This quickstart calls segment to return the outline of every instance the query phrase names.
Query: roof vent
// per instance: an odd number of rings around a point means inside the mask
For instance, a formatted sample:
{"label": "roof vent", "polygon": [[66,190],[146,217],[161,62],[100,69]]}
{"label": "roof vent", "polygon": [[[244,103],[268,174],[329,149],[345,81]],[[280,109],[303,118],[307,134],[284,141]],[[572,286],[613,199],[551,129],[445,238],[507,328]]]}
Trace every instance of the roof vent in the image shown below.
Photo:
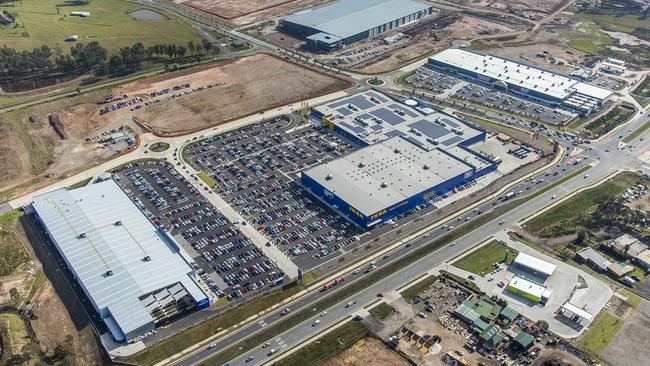
{"label": "roof vent", "polygon": [[149,255],[145,255],[147,256],[143,257],[143,261],[146,262],[147,262],[151,261],[151,257]]}
{"label": "roof vent", "polygon": [[394,151],[394,153],[398,154],[401,153],[401,149],[397,148],[395,148]]}
{"label": "roof vent", "polygon": [[122,221],[120,220],[117,221],[113,224],[116,226],[120,226],[122,225]]}
{"label": "roof vent", "polygon": [[425,164],[423,167],[424,170],[426,170],[430,169],[430,165],[429,164]]}
{"label": "roof vent", "polygon": [[106,277],[107,276],[111,276],[113,275],[113,271],[109,269],[109,270],[105,272]]}
{"label": "roof vent", "polygon": [[358,165],[359,168],[362,168],[366,166],[367,165],[363,162],[360,162]]}
{"label": "roof vent", "polygon": [[388,184],[386,182],[382,182],[380,186],[382,188],[387,188],[388,186]]}
{"label": "roof vent", "polygon": [[86,234],[85,233],[81,233],[78,235],[78,239],[81,239],[86,238]]}
{"label": "roof vent", "polygon": [[327,174],[325,177],[325,180],[328,181],[333,179],[333,176],[331,174]]}

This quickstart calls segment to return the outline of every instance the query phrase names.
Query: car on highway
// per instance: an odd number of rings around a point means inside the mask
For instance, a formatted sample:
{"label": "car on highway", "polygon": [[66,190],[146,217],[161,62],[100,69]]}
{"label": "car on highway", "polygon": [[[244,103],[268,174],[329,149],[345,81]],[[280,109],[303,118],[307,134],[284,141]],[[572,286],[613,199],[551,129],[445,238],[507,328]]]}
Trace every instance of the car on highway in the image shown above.
{"label": "car on highway", "polygon": [[318,319],[316,319],[312,324],[312,326],[316,326],[320,324],[320,320]]}
{"label": "car on highway", "polygon": [[267,354],[267,356],[271,356],[277,352],[277,350],[275,349],[271,349]]}
{"label": "car on highway", "polygon": [[290,311],[290,309],[288,308],[285,309],[280,312],[281,317],[282,316],[283,316],[289,313]]}
{"label": "car on highway", "polygon": [[245,361],[247,363],[252,361],[253,359],[254,361],[254,357],[252,356],[250,356],[246,358]]}

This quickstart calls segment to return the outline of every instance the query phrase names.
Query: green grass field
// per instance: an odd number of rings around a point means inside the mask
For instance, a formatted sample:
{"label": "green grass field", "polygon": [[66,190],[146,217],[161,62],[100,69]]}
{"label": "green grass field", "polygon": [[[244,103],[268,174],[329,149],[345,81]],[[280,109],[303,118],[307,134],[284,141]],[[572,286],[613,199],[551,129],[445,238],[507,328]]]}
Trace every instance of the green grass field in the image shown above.
{"label": "green grass field", "polygon": [[272,364],[275,366],[307,366],[319,364],[319,362],[346,349],[362,338],[370,334],[367,329],[360,321],[351,321],[311,343],[289,356],[279,362]]}
{"label": "green grass field", "polygon": [[13,227],[18,217],[18,211],[15,210],[1,216],[0,217],[0,276],[4,276],[10,274],[21,264],[27,261],[29,258],[25,249],[13,230]]}
{"label": "green grass field", "polygon": [[210,176],[203,172],[198,172],[197,175],[197,177],[203,181],[209,188],[213,188],[217,185],[216,183]]}
{"label": "green grass field", "polygon": [[[136,20],[127,13],[140,9],[151,9],[138,4],[120,0],[93,0],[85,6],[82,2],[50,0],[25,0],[13,7],[3,5],[0,9],[17,13],[18,21],[14,24],[0,27],[0,44],[21,50],[30,50],[45,44],[52,48],[59,47],[66,53],[75,43],[63,42],[66,36],[75,34],[79,36],[79,42],[87,43],[94,40],[111,51],[140,42],[146,46],[161,43],[184,45],[190,40],[200,41],[200,38],[187,22],[172,14],[159,12],[165,16],[167,20]],[[90,12],[90,16],[85,18],[67,15],[73,11]],[[65,4],[58,7],[58,14],[56,4]]]}
{"label": "green grass field", "polygon": [[395,311],[391,306],[384,302],[383,302],[369,310],[370,315],[372,315],[375,319],[382,320],[389,316],[391,314]]}
{"label": "green grass field", "polygon": [[529,232],[544,236],[553,236],[553,229],[559,225],[573,225],[573,221],[581,215],[589,213],[595,207],[597,198],[616,195],[621,193],[631,184],[635,182],[637,178],[634,173],[621,173],[606,182],[595,187],[584,191],[576,195],[551,209],[527,222],[525,226]]}
{"label": "green grass field", "polygon": [[401,292],[401,296],[408,301],[412,300],[417,295],[431,286],[437,281],[437,277],[432,275],[427,277],[426,277],[410,287]]}
{"label": "green grass field", "polygon": [[593,20],[586,16],[583,16],[579,18],[583,21],[573,28],[559,31],[561,36],[569,40],[569,46],[583,52],[595,54],[599,52],[607,46],[613,45],[614,43],[613,39],[604,33],[600,32],[599,27]]}
{"label": "green grass field", "polygon": [[[459,268],[476,274],[482,276],[493,270],[496,263],[505,263],[509,265],[514,260],[518,253],[516,249],[509,248],[495,240],[494,240],[489,243],[452,264]],[[506,249],[508,253],[506,257]]]}
{"label": "green grass field", "polygon": [[590,328],[583,338],[578,341],[579,346],[593,355],[599,355],[607,346],[607,345],[614,337],[623,325],[624,321],[609,313],[603,313],[590,327]]}
{"label": "green grass field", "polygon": [[638,137],[649,129],[650,129],[650,121],[648,121],[641,126],[630,134],[625,137],[622,141],[626,143],[629,143]]}
{"label": "green grass field", "polygon": [[590,137],[598,137],[604,135],[618,126],[628,121],[635,113],[635,108],[619,105],[603,116],[589,123],[585,128],[595,135]]}

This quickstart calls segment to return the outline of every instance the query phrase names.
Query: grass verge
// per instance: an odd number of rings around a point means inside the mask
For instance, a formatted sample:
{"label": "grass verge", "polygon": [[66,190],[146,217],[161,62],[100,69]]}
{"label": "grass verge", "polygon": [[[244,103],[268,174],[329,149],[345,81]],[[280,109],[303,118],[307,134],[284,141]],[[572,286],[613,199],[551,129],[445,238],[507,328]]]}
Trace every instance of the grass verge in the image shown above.
{"label": "grass verge", "polygon": [[351,321],[320,338],[280,361],[273,364],[275,366],[309,366],[318,364],[319,362],[344,350],[351,346],[359,340],[369,335],[369,331],[361,322],[355,321]]}
{"label": "grass verge", "polygon": [[[317,311],[322,311],[406,266],[433,252],[452,241],[472,231],[486,223],[537,196],[533,195],[517,200],[513,200],[442,236],[383,266],[372,272],[361,280],[355,281],[311,305]],[[146,350],[142,353],[129,358],[128,361],[143,364],[152,364],[179,352],[186,348],[203,340],[217,332],[213,328],[224,319],[229,319],[230,311],[219,316],[219,320],[208,320],[212,325],[212,329],[207,325],[209,331],[203,330],[194,332],[195,328],[206,328],[203,323],[177,335]],[[305,309],[285,318],[280,322],[266,327],[260,332],[240,342],[235,344],[201,363],[201,365],[217,365],[226,363],[269,339],[279,335],[285,331],[292,328],[312,316],[314,312],[312,309]],[[551,185],[546,188],[550,189],[576,175],[582,173],[579,171]],[[241,311],[255,305],[258,309],[257,302],[241,306],[236,310]],[[184,333],[194,333],[190,337],[185,337]],[[268,308],[270,304],[264,304],[261,309]],[[228,326],[221,324],[224,328]]]}
{"label": "grass verge", "polygon": [[384,319],[390,315],[395,311],[391,306],[384,302],[381,302],[381,303],[369,310],[370,315],[372,315],[375,319],[379,320],[383,320]]}
{"label": "grass verge", "polygon": [[230,327],[262,311],[267,309],[302,290],[303,286],[294,286],[266,295],[209,319],[195,326],[177,334],[167,339],[149,347],[142,352],[126,359],[126,361],[142,365],[149,365],[154,364],[174,355],[212,336],[223,329]]}
{"label": "grass verge", "polygon": [[199,172],[196,174],[198,178],[202,180],[209,188],[213,188],[217,185],[215,181],[209,176],[205,173],[203,172]]}
{"label": "grass verge", "polygon": [[315,273],[310,271],[303,273],[302,282],[303,286],[307,286],[311,283],[318,279],[319,276]]}
{"label": "grass verge", "polygon": [[624,321],[609,313],[603,313],[598,318],[591,326],[588,332],[578,341],[578,345],[589,353],[593,355],[597,356],[606,348],[608,344],[614,337],[623,325]]}
{"label": "grass verge", "polygon": [[92,179],[92,177],[90,177],[85,179],[66,187],[68,190],[72,190],[80,188],[86,186]]}
{"label": "grass verge", "polygon": [[413,285],[401,292],[400,294],[405,300],[410,301],[422,292],[434,284],[438,276],[430,275]]}
{"label": "grass verge", "polygon": [[632,292],[627,289],[622,289],[622,294],[627,297],[626,303],[634,307],[638,307],[642,301],[642,298],[638,295]]}
{"label": "grass verge", "polygon": [[649,129],[650,129],[650,121],[647,121],[640,127],[625,137],[622,141],[626,143],[629,143],[637,138],[644,133]]}
{"label": "grass verge", "polygon": [[505,245],[495,240],[493,240],[484,246],[453,263],[454,266],[481,276],[483,276],[493,270],[496,263],[504,263],[508,266],[514,259],[518,253],[515,249],[509,248]]}
{"label": "grass verge", "polygon": [[165,142],[157,142],[153,144],[152,143],[149,147],[149,150],[156,153],[165,151],[170,148],[170,144]]}
{"label": "grass verge", "polygon": [[[572,197],[551,209],[532,219],[525,224],[526,229],[530,232],[541,236],[548,237],[556,236],[560,229],[565,231],[569,229],[567,225],[562,223],[567,223],[578,218],[582,215],[588,214],[595,206],[598,199],[602,197],[606,197],[616,195],[622,193],[636,178],[635,173],[621,173],[609,180],[597,186],[584,191]],[[557,226],[562,224],[562,227]]]}
{"label": "grass verge", "polygon": [[635,108],[624,105],[620,105],[613,108],[611,111],[586,125],[585,128],[593,134],[592,138],[597,138],[609,132],[618,126],[628,121],[635,113]]}
{"label": "grass verge", "polygon": [[23,263],[30,259],[22,243],[17,236],[13,229],[15,223],[18,218],[19,213],[16,209],[0,216],[0,276],[5,276],[13,273],[16,268]]}

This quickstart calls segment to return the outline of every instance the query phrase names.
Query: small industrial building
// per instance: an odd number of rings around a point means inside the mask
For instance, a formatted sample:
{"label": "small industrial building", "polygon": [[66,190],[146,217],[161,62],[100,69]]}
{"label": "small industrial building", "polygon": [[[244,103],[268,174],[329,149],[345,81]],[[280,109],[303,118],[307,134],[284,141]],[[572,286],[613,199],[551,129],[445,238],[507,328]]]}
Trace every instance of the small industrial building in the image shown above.
{"label": "small industrial building", "polygon": [[485,139],[487,133],[479,127],[450,115],[436,111],[413,100],[408,100],[402,103],[374,90],[370,90],[340,99],[312,109],[311,117],[351,141],[364,147],[345,156],[303,171],[301,175],[301,183],[310,192],[352,222],[364,228],[368,228],[392,218],[495,170],[499,162],[473,151],[470,146]]}
{"label": "small industrial building", "polygon": [[646,271],[650,271],[650,250],[645,250],[636,255],[634,259],[636,263]]}
{"label": "small industrial building", "polygon": [[164,229],[151,223],[114,180],[110,179],[73,190],[63,188],[34,197],[30,208],[92,305],[114,339],[120,342],[130,342],[167,320],[210,305],[210,299],[196,281],[191,259]]}
{"label": "small industrial building", "polygon": [[514,265],[537,276],[542,276],[545,278],[552,275],[556,268],[556,265],[525,253],[520,252],[511,265]]}
{"label": "small industrial building", "polygon": [[586,311],[568,302],[561,306],[560,311],[563,315],[575,321],[580,324],[584,321],[587,323],[589,323],[593,317],[593,315]]}
{"label": "small industrial building", "polygon": [[625,277],[628,274],[634,271],[635,267],[631,265],[624,262],[613,262],[608,268],[608,270],[614,277],[619,278]]}
{"label": "small industrial building", "polygon": [[526,298],[539,303],[546,303],[551,295],[551,292],[541,285],[526,279],[518,276],[514,276],[512,280],[508,283],[507,288],[508,291]]}
{"label": "small industrial building", "polygon": [[446,49],[429,58],[427,66],[432,68],[487,84],[497,89],[518,94],[554,106],[559,106],[583,115],[588,115],[597,109],[604,103],[612,99],[615,93],[611,90],[587,83],[552,71],[491,55],[485,55],[462,49]]}
{"label": "small industrial building", "polygon": [[613,262],[610,261],[601,254],[594,250],[593,248],[588,247],[581,250],[577,253],[577,257],[590,266],[595,269],[602,272],[606,272],[608,268]]}
{"label": "small industrial building", "polygon": [[309,47],[313,50],[321,52],[328,52],[342,48],[352,43],[416,22],[429,16],[434,13],[434,7],[424,1],[412,0],[339,0],[324,6],[298,12],[282,20],[280,24],[281,30],[295,37],[305,39]]}

